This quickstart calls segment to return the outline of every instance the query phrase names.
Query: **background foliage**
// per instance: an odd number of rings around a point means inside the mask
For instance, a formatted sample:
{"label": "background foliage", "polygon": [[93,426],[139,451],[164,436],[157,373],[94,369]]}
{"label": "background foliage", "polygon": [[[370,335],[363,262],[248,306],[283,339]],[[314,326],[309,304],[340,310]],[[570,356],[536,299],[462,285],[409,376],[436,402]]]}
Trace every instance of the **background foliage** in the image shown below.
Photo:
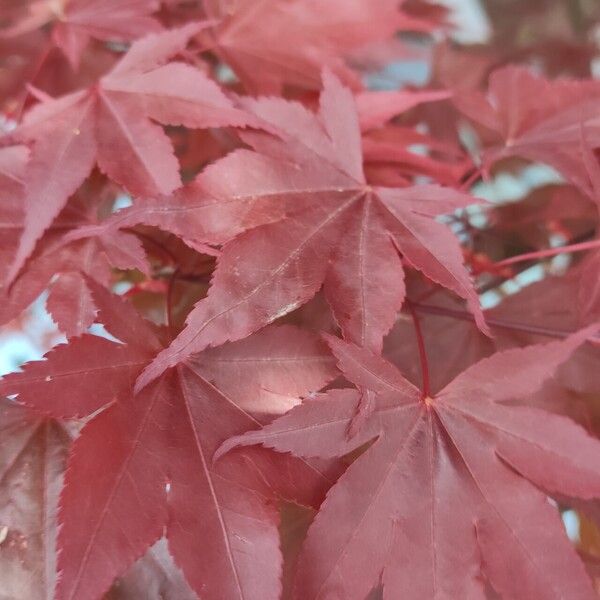
{"label": "background foliage", "polygon": [[0,372],[0,599],[375,598],[593,598],[600,587],[600,489],[599,398],[600,242],[598,238],[600,118],[599,47],[600,6],[594,0],[184,0],[0,0]]}

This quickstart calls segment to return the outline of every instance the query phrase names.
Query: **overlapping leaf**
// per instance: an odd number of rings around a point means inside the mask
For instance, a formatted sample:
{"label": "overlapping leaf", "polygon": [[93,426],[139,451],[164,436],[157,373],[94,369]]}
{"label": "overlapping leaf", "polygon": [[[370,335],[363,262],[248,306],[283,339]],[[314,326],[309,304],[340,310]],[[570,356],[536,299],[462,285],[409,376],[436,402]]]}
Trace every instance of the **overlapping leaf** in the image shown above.
{"label": "overlapping leaf", "polygon": [[[17,395],[19,401],[42,412],[62,418],[90,415],[104,409],[85,425],[71,452],[60,508],[58,598],[96,598],[166,531],[170,550],[194,590],[204,598],[278,598],[281,563],[277,530],[276,493],[293,500],[317,506],[330,481],[315,468],[295,459],[281,461],[266,451],[239,454],[213,468],[212,455],[223,440],[257,426],[257,420],[213,384],[203,372],[215,359],[208,358],[200,365],[194,360],[187,361],[133,398],[131,391],[136,376],[160,346],[159,336],[125,303],[89,281],[102,323],[120,343],[87,334],[49,352],[45,361],[26,364],[22,373],[8,375],[0,383],[0,393]],[[297,389],[297,381],[311,370],[314,387],[319,388],[332,378],[331,368],[316,372],[299,357],[297,368],[285,361],[278,368],[273,362],[259,368],[264,378],[279,379],[279,391],[289,393]],[[323,364],[327,351],[308,339],[306,335],[288,328],[284,341],[288,354],[310,345]],[[257,354],[270,340],[258,337]],[[242,353],[252,355],[247,342]]]}
{"label": "overlapping leaf", "polygon": [[307,302],[323,284],[331,308],[347,339],[377,350],[381,347],[383,337],[391,327],[404,298],[403,261],[465,299],[481,327],[486,330],[479,304],[463,261],[458,241],[447,227],[434,219],[437,215],[451,212],[475,202],[469,195],[436,186],[423,186],[400,189],[370,187],[364,180],[358,120],[351,94],[333,75],[325,73],[319,115],[315,115],[298,104],[267,98],[243,103],[247,110],[281,132],[282,140],[260,134],[243,135],[256,151],[238,151],[219,162],[222,188],[230,198],[274,198],[287,209],[286,218],[251,229],[223,247],[207,298],[199,303],[187,318],[187,327],[167,350],[161,353],[140,379],[140,387],[190,354],[227,341],[240,339]]}
{"label": "overlapping leaf", "polygon": [[381,578],[384,598],[428,599],[438,597],[485,598],[484,577],[503,596],[523,599],[594,598],[595,594],[582,565],[565,535],[558,514],[538,488],[581,498],[597,498],[600,494],[600,443],[568,419],[538,409],[511,405],[512,400],[523,399],[538,390],[562,362],[598,328],[585,330],[560,342],[497,353],[467,369],[432,398],[424,396],[389,363],[367,351],[333,338],[329,341],[348,380],[375,394],[374,411],[354,438],[347,435],[361,395],[353,389],[335,390],[306,402],[264,429],[229,440],[219,451],[219,456],[234,447],[258,444],[300,456],[339,457],[372,441],[367,450],[354,462],[329,493],[309,531],[297,577],[296,598],[309,599],[336,596],[362,600]]}
{"label": "overlapping leaf", "polygon": [[245,125],[247,120],[243,113],[235,108],[218,86],[199,70],[181,62],[166,63],[169,58],[182,51],[190,39],[201,30],[202,25],[190,24],[181,28],[146,37],[134,43],[117,65],[92,88],[40,103],[29,111],[15,136],[34,141],[25,184],[25,224],[18,251],[8,275],[11,283],[33,250],[37,241],[65,205],[68,199],[90,174],[95,164],[114,181],[134,194],[145,195],[169,194],[181,185],[178,163],[168,136],[155,121],[163,124],[202,128],[212,126]]}
{"label": "overlapping leaf", "polygon": [[0,31],[0,36],[10,38],[21,35],[42,27],[48,23],[55,23],[52,32],[53,41],[63,52],[74,68],[78,68],[82,54],[91,38],[107,41],[130,41],[161,29],[160,24],[151,15],[158,10],[160,3],[156,0],[29,0],[27,15],[10,26]]}
{"label": "overlapping leaf", "polygon": [[56,576],[56,558],[54,545],[56,537],[56,511],[68,447],[72,438],[65,427],[54,420],[42,418],[12,401],[3,399],[0,403],[0,433],[2,440],[0,451],[0,551],[0,571],[2,575],[2,596],[14,600],[46,600],[52,597]]}
{"label": "overlapping leaf", "polygon": [[[38,244],[25,269],[11,286],[0,285],[0,323],[5,323],[16,317],[34,301],[49,286],[47,307],[53,318],[63,332],[69,336],[78,335],[86,331],[94,317],[94,306],[82,273],[103,284],[108,285],[112,267],[124,269],[137,269],[147,274],[148,268],[144,251],[138,239],[131,234],[122,231],[86,236],[81,235],[70,240],[66,239],[65,232],[92,228],[98,221],[96,217],[102,188],[96,180],[87,183],[54,221]],[[2,239],[0,243],[0,256],[3,262],[0,276],[6,274],[17,252],[26,221],[23,206],[23,186],[18,180],[12,180],[12,186],[5,185],[6,196],[0,208]],[[91,202],[86,195],[94,193],[94,198]],[[15,149],[9,148],[2,151],[13,153]]]}
{"label": "overlapping leaf", "polygon": [[454,100],[462,111],[476,122],[495,133],[500,139],[498,143],[487,150],[486,160],[490,162],[507,157],[516,156],[545,163],[555,168],[564,176],[579,184],[586,179],[585,168],[580,156],[581,125],[585,124],[590,143],[595,147],[600,144],[600,139],[598,99],[600,95],[600,86],[592,80],[552,81],[535,75],[526,68],[509,66],[495,71],[490,77],[488,97],[473,91],[455,96]]}
{"label": "overlapping leaf", "polygon": [[322,67],[329,67],[354,86],[361,87],[357,77],[345,64],[344,58],[366,44],[388,40],[399,29],[422,28],[424,24],[410,18],[399,10],[400,3],[395,0],[382,0],[374,4],[365,0],[331,1],[324,4],[316,0],[293,0],[289,2],[274,0],[253,1],[203,0],[208,16],[217,21],[207,45],[218,53],[253,93],[280,93],[284,84],[318,89]]}

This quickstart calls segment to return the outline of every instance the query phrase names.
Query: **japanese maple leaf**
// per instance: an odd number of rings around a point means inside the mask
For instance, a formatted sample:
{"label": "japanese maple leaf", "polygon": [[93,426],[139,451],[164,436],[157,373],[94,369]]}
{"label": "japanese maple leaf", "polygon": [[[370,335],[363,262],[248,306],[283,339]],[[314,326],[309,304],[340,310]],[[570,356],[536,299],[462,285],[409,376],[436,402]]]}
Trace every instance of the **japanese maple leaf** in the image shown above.
{"label": "japanese maple leaf", "polygon": [[328,494],[305,540],[296,583],[296,598],[304,600],[334,597],[362,600],[381,578],[384,598],[424,599],[439,598],[485,598],[484,576],[501,596],[524,600],[593,599],[596,595],[576,554],[564,532],[558,513],[541,489],[587,499],[600,496],[600,443],[569,419],[535,408],[514,405],[540,388],[562,362],[593,333],[589,328],[563,341],[500,352],[471,366],[433,397],[425,397],[393,365],[366,350],[330,337],[330,342],[345,376],[360,388],[374,393],[374,411],[353,439],[347,431],[361,397],[358,390],[334,390],[305,402],[268,426],[228,441],[218,452],[218,457],[234,447],[258,444],[300,456],[338,457],[369,443],[368,449],[352,464]]}
{"label": "japanese maple leaf", "polygon": [[[600,291],[598,282],[600,274],[600,252],[595,248],[581,261],[561,276],[548,276],[507,297],[497,306],[487,312],[491,321],[509,325],[498,330],[497,342],[501,344],[525,344],[538,341],[548,335],[564,335],[585,325],[596,323],[600,318]],[[561,386],[582,394],[594,394],[600,390],[600,375],[595,367],[600,357],[600,347],[595,343],[577,351],[572,361],[560,369],[557,379]],[[600,208],[600,171],[587,135],[588,129],[579,126],[580,142],[579,153],[586,176],[580,188]],[[571,207],[576,206],[576,200],[563,193],[558,199],[570,203]],[[555,209],[546,213],[548,219],[562,217],[561,212]],[[595,217],[586,213],[584,222],[588,224]]]}
{"label": "japanese maple leaf", "polygon": [[52,39],[65,55],[74,69],[78,68],[82,54],[91,38],[106,41],[131,41],[150,33],[160,31],[160,23],[150,15],[159,9],[161,3],[157,0],[33,0],[28,7],[28,14],[9,27],[0,31],[0,37],[10,38],[24,34],[53,23]]}
{"label": "japanese maple leaf", "polygon": [[[97,209],[85,194],[75,196],[54,223],[48,233],[55,229],[62,234],[55,240],[48,234],[43,237],[32,260],[32,267],[27,269],[10,291],[31,283],[33,269],[38,288],[46,283],[43,268],[47,269],[46,273],[54,271],[46,307],[59,329],[69,337],[83,334],[94,321],[95,308],[86,278],[90,277],[106,287],[110,287],[113,269],[136,269],[149,276],[149,267],[143,246],[135,235],[121,231],[100,234],[87,237],[69,237],[69,234],[98,222]],[[85,192],[92,193],[93,187]]]}
{"label": "japanese maple leaf", "polygon": [[[173,233],[192,243],[219,245],[225,243],[241,233],[258,225],[279,220],[285,215],[281,201],[266,194],[249,197],[245,195],[229,196],[229,188],[223,181],[225,165],[209,165],[190,183],[169,195],[134,199],[134,205],[122,210],[102,223],[99,228],[89,229],[87,233],[105,233],[140,224],[151,225]],[[383,124],[391,118],[422,103],[445,99],[450,95],[445,91],[402,91],[398,92],[362,92],[356,96],[361,131],[367,131]],[[243,154],[238,157],[230,156],[228,166],[231,172],[243,169]],[[425,143],[424,137],[417,134],[405,141],[404,145]],[[413,154],[414,161],[424,161],[423,157]]]}
{"label": "japanese maple leaf", "polygon": [[69,235],[72,240],[89,236],[110,238],[119,234],[119,230],[139,225],[149,225],[177,235],[192,247],[202,248],[205,253],[215,254],[211,247],[223,244],[249,229],[270,222],[277,221],[285,216],[284,207],[278,198],[267,195],[251,197],[240,195],[233,197],[229,195],[229,185],[222,180],[225,168],[238,169],[243,167],[243,155],[234,154],[228,157],[227,165],[216,164],[208,166],[191,182],[171,194],[134,199],[133,206],[120,210],[99,224],[80,228]]}
{"label": "japanese maple leaf", "polygon": [[[413,303],[427,350],[429,387],[435,393],[444,387],[463,370],[495,351],[545,342],[550,338],[566,337],[581,327],[597,323],[600,312],[599,304],[591,314],[582,312],[578,302],[580,283],[587,275],[583,261],[560,276],[547,276],[543,279],[507,296],[496,306],[485,311],[485,317],[494,334],[493,339],[483,338],[469,314],[443,290],[433,291],[423,303]],[[600,347],[596,342],[579,347],[566,363],[560,366],[552,379],[537,393],[529,398],[528,403],[547,407],[551,410],[579,419],[590,412],[591,404],[588,398],[600,391],[600,375],[596,366],[600,358]],[[385,341],[385,354],[414,385],[420,385],[422,377],[418,353],[418,341],[413,320],[409,314],[403,313]],[[424,291],[412,288],[411,298],[418,298]]]}
{"label": "japanese maple leaf", "polygon": [[244,125],[247,120],[243,113],[237,110],[216,84],[195,67],[179,62],[164,63],[172,56],[182,51],[190,40],[203,26],[199,24],[190,24],[181,28],[146,37],[135,42],[113,69],[91,88],[40,103],[28,112],[21,127],[14,135],[19,138],[34,141],[30,162],[27,169],[25,197],[26,221],[19,249],[8,275],[8,282],[12,281],[32,251],[36,242],[64,206],[67,200],[90,174],[95,164],[109,177],[135,195],[168,194],[180,186],[179,166],[169,138],[160,126],[152,122],[196,128],[230,125]]}
{"label": "japanese maple leaf", "polygon": [[0,482],[0,571],[2,575],[2,597],[14,600],[45,600],[52,597],[56,568],[56,559],[54,545],[56,537],[56,510],[61,481],[71,437],[67,430],[56,421],[42,417],[12,401],[1,399],[0,404]]}
{"label": "japanese maple leaf", "polygon": [[585,124],[590,144],[594,147],[600,146],[600,136],[598,100],[600,96],[600,84],[590,80],[567,80],[549,81],[533,74],[525,68],[509,66],[495,71],[489,81],[488,97],[471,91],[463,94],[455,94],[454,101],[462,112],[496,134],[498,142],[486,151],[485,159],[488,164],[505,157],[516,156],[548,164],[575,183],[580,183],[587,176],[580,156],[580,124]]}
{"label": "japanese maple leaf", "polygon": [[[197,595],[209,599],[236,598],[279,598],[281,559],[278,545],[276,492],[299,503],[317,505],[330,482],[320,471],[297,459],[274,460],[268,451],[236,455],[213,469],[212,454],[224,440],[259,424],[246,410],[212,384],[195,361],[187,361],[134,398],[131,392],[136,376],[160,347],[160,335],[128,304],[89,281],[102,324],[119,342],[87,334],[49,352],[45,361],[26,364],[22,373],[10,374],[0,382],[0,393],[17,394],[19,401],[40,411],[65,418],[94,414],[73,445],[60,504],[57,599],[96,599],[165,532],[171,553]],[[290,353],[303,336],[287,331],[285,343]],[[290,376],[290,363],[283,365],[282,380]],[[330,376],[312,382],[321,387]],[[302,366],[296,377],[302,378]]]}
{"label": "japanese maple leaf", "polygon": [[318,89],[322,67],[329,67],[353,86],[360,87],[360,81],[344,63],[343,58],[366,44],[389,39],[400,29],[412,27],[412,21],[399,10],[399,0],[380,0],[375,3],[365,0],[332,0],[325,3],[318,0],[203,0],[209,18],[217,21],[206,42],[207,47],[217,52],[224,62],[228,64],[251,92],[264,94],[279,93],[285,85]]}
{"label": "japanese maple leaf", "polygon": [[[95,308],[83,274],[88,275],[104,285],[110,285],[112,268],[135,269],[148,273],[148,267],[144,251],[139,240],[134,235],[122,231],[100,232],[96,235],[66,241],[65,234],[87,227],[91,228],[97,221],[98,204],[104,185],[99,179],[91,179],[72,199],[46,232],[38,244],[26,268],[11,287],[0,286],[0,325],[16,317],[34,301],[49,286],[47,308],[60,329],[68,336],[78,335],[87,330],[94,320]],[[26,219],[22,204],[23,184],[16,174],[12,179],[5,181],[2,190],[6,195],[0,198],[0,281],[4,277],[19,246]],[[23,154],[19,147],[0,150],[0,159],[16,152]],[[5,172],[0,163],[0,173]],[[88,195],[93,195],[92,202]]]}
{"label": "japanese maple leaf", "polygon": [[286,218],[251,229],[223,246],[207,298],[199,302],[188,316],[186,328],[168,349],[160,353],[138,382],[140,388],[168,368],[203,348],[242,338],[304,304],[324,285],[327,298],[346,338],[378,351],[405,297],[402,260],[466,300],[481,328],[485,330],[479,302],[462,259],[459,242],[449,229],[434,218],[476,202],[468,195],[433,185],[397,189],[368,186],[363,175],[360,132],[352,94],[331,74],[326,71],[318,116],[298,104],[274,98],[244,101],[244,108],[280,131],[282,140],[263,134],[244,134],[244,139],[256,149],[236,151],[212,167],[212,177],[221,168],[218,189],[211,195],[234,199],[263,197],[286,210]]}

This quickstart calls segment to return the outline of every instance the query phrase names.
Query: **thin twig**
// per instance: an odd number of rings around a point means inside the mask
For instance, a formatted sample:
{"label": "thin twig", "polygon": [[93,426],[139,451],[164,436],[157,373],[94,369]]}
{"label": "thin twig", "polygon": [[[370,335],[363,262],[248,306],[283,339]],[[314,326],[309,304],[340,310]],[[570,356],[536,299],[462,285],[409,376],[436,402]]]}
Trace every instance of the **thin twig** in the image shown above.
{"label": "thin twig", "polygon": [[494,263],[494,267],[502,267],[531,260],[556,256],[561,254],[579,252],[596,248],[600,248],[600,239],[591,241],[541,250],[511,257]]}

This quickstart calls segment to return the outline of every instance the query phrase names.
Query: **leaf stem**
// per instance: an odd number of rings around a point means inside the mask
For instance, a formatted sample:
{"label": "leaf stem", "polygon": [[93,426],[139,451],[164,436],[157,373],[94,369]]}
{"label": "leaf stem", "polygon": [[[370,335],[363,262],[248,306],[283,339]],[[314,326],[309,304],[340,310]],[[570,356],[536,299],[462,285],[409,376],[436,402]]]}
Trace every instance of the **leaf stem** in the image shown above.
{"label": "leaf stem", "polygon": [[431,394],[429,368],[424,339],[419,319],[414,307],[410,300],[406,299],[405,304],[413,320],[414,327],[417,340],[418,350],[422,376],[422,399],[430,398]]}
{"label": "leaf stem", "polygon": [[[482,294],[498,287],[507,281],[507,277],[503,276],[498,276],[478,288],[478,294]],[[537,264],[535,259],[520,262],[517,267],[513,267],[513,277]],[[570,244],[578,244],[583,242],[587,242],[593,239],[595,234],[595,230],[591,230],[569,241]]]}
{"label": "leaf stem", "polygon": [[494,263],[494,267],[504,267],[521,262],[554,256],[566,253],[579,252],[600,247],[600,239],[553,248],[527,253],[511,257],[498,262]]}

